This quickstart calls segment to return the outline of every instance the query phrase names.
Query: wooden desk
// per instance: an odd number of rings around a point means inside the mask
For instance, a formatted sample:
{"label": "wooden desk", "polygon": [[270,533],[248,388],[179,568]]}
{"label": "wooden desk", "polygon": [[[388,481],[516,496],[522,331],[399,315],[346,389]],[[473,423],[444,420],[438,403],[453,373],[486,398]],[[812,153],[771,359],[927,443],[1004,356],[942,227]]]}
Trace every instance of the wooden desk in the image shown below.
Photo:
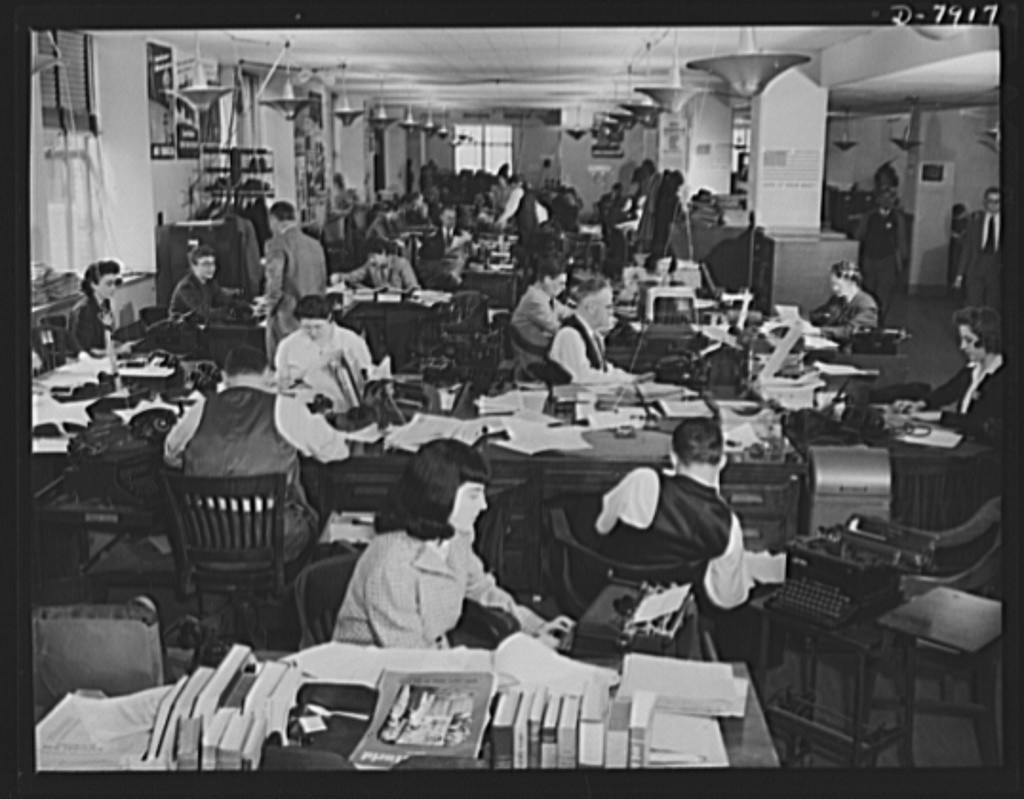
{"label": "wooden desk", "polygon": [[[541,593],[546,542],[543,538],[542,505],[575,494],[598,494],[606,492],[627,473],[637,467],[667,465],[671,437],[659,432],[639,431],[635,438],[618,439],[609,431],[584,433],[584,437],[594,448],[572,453],[553,452],[527,456],[487,442],[483,447],[492,469],[491,492],[506,493],[507,505],[490,509],[477,526],[483,540],[497,535],[503,555],[503,567],[499,572],[499,581],[508,588]],[[731,462],[723,472],[722,495],[733,505],[744,526],[748,548],[755,550],[778,546],[795,535],[800,493],[806,472],[804,462]],[[302,469],[310,500],[325,519],[333,510],[377,510],[390,487],[396,482],[409,456],[402,453],[383,453],[379,449],[357,453],[345,461],[324,465],[306,462]],[[489,529],[500,509],[502,515],[499,530]],[[478,541],[485,548],[495,549],[487,540]]]}

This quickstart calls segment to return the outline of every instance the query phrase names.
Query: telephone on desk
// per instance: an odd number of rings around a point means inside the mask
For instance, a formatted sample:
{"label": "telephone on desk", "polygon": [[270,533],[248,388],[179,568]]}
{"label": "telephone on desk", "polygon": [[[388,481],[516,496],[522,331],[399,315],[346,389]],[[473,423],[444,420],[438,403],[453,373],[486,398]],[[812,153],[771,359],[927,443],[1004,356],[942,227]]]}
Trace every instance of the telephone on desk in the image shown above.
{"label": "telephone on desk", "polygon": [[822,530],[821,534],[795,540],[787,548],[786,582],[765,601],[768,608],[809,621],[825,628],[836,628],[861,616],[882,612],[898,602],[900,577],[904,574],[925,572],[935,560],[934,538],[916,530],[870,517],[852,516],[845,524]]}

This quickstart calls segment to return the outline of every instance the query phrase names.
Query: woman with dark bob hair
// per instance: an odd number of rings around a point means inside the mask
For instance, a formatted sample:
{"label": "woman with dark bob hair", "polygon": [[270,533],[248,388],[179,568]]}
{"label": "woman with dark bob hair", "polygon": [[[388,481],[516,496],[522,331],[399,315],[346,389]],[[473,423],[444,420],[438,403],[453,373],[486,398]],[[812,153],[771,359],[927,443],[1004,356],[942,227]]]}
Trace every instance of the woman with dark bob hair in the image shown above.
{"label": "woman with dark bob hair", "polygon": [[934,389],[924,384],[913,384],[881,390],[871,397],[876,402],[892,401],[893,409],[899,413],[911,414],[926,410],[944,410],[943,422],[962,429],[969,434],[993,435],[1002,419],[1003,403],[1003,361],[1001,335],[1001,321],[998,312],[989,307],[967,307],[954,312],[953,321],[958,330],[959,348],[968,363],[947,382]]}
{"label": "woman with dark bob hair", "polygon": [[[69,327],[73,342],[79,352],[86,352],[95,357],[104,357],[106,353],[106,332],[114,332],[114,319],[111,302],[117,288],[121,283],[120,274],[120,264],[114,260],[100,260],[88,266],[81,281],[83,296],[70,312]],[[116,352],[127,350],[130,344],[115,345]]]}
{"label": "woman with dark bob hair", "polygon": [[472,548],[474,523],[486,507],[485,488],[491,474],[483,456],[466,444],[452,440],[438,440],[422,446],[409,462],[396,486],[390,492],[375,522],[376,534],[358,561],[336,620],[333,639],[344,642],[385,647],[448,648],[447,636],[458,624],[465,598],[509,612],[519,621],[521,629],[554,647],[558,633],[566,631],[572,623],[562,615],[549,622],[518,603],[496,583]]}

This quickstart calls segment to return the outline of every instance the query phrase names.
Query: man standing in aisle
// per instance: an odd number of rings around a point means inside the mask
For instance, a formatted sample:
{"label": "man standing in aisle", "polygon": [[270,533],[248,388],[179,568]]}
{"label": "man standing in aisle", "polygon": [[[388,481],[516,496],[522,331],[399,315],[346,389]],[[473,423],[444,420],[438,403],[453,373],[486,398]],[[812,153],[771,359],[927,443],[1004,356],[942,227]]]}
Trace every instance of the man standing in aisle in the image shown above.
{"label": "man standing in aisle", "polygon": [[865,290],[875,298],[880,306],[880,316],[883,320],[890,312],[899,280],[903,276],[909,254],[909,237],[904,215],[897,205],[897,193],[896,188],[886,187],[878,190],[877,207],[862,217],[854,236],[860,243],[859,264]]}
{"label": "man standing in aisle", "polygon": [[984,193],[984,210],[973,213],[968,222],[962,241],[961,252],[953,288],[966,287],[966,306],[1000,308],[1002,304],[1000,293],[1001,273],[1001,193],[999,187],[989,187]]}
{"label": "man standing in aisle", "polygon": [[280,199],[270,207],[269,216],[272,237],[266,244],[265,266],[266,294],[257,302],[267,313],[266,344],[268,361],[273,362],[278,342],[299,327],[293,313],[297,301],[303,296],[324,294],[327,286],[327,271],[325,254],[319,242],[303,233],[297,223],[295,205]]}

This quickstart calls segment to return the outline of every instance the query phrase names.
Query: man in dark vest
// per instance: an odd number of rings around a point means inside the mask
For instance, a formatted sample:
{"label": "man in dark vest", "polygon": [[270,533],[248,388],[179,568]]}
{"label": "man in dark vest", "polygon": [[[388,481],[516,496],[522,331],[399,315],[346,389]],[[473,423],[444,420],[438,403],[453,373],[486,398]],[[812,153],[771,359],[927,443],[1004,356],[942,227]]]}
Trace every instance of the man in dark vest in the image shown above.
{"label": "man in dark vest", "polygon": [[1001,257],[1001,195],[999,187],[989,187],[984,193],[984,210],[973,213],[969,219],[962,240],[954,287],[958,289],[966,283],[966,306],[1000,308],[1002,304],[1000,289]]}
{"label": "man in dark vest", "polygon": [[601,384],[634,382],[635,376],[609,363],[605,356],[604,336],[614,327],[614,308],[612,290],[607,280],[602,277],[590,277],[581,281],[574,289],[576,300],[575,314],[568,317],[554,337],[549,355],[550,360],[567,373],[572,383],[585,384]]}
{"label": "man in dark vest", "polygon": [[252,347],[238,347],[228,354],[225,363],[225,388],[208,399],[197,401],[178,422],[165,439],[165,461],[172,466],[184,465],[185,475],[219,477],[242,476],[284,472],[287,476],[287,507],[285,513],[284,555],[287,563],[303,556],[312,544],[318,527],[317,515],[308,502],[300,480],[298,454],[302,454],[326,462],[347,459],[349,450],[344,434],[332,428],[323,416],[312,414],[299,399],[275,393],[265,353]]}
{"label": "man in dark vest", "polygon": [[753,583],[746,570],[742,529],[738,519],[719,493],[720,474],[726,463],[723,434],[719,420],[703,417],[684,418],[672,435],[671,469],[660,473],[651,468],[639,468],[630,473],[604,497],[601,513],[596,522],[596,531],[608,539],[602,542],[601,552],[632,566],[679,564],[678,582],[691,582],[699,600],[710,600],[712,606],[725,610],[734,608],[745,602]]}

